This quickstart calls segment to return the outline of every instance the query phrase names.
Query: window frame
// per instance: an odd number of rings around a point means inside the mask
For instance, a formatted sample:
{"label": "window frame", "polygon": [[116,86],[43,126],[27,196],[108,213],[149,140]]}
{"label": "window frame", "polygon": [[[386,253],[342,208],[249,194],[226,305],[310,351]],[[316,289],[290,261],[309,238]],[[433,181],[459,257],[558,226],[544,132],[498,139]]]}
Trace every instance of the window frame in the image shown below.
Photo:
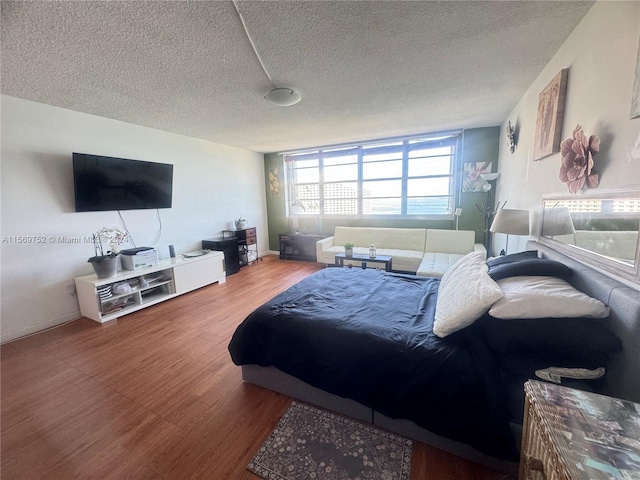
{"label": "window frame", "polygon": [[[462,131],[439,133],[365,142],[356,144],[321,147],[299,151],[281,152],[284,160],[285,196],[286,217],[303,217],[376,219],[453,220],[456,207],[459,203],[462,159]],[[450,157],[448,173],[409,176],[410,153],[413,151],[434,149],[440,147],[451,147],[451,152],[447,154],[437,154],[419,158],[431,158]],[[325,200],[333,200],[326,197],[324,186],[334,184],[346,184],[354,182],[356,187],[356,214],[325,213]],[[401,164],[400,176],[364,178],[364,168],[367,163],[366,159],[367,155],[385,155],[399,155],[393,158],[376,160],[371,162],[381,162],[399,160]],[[343,164],[355,163],[357,167],[357,179],[352,179],[325,181],[325,168],[336,165],[325,165],[325,159],[355,156],[355,162],[347,162]],[[409,196],[409,180],[433,179],[449,178],[448,194],[439,195]],[[305,185],[317,185],[318,195],[318,211],[310,213],[296,211],[292,198],[294,190]],[[443,213],[408,214],[410,198],[430,198],[450,198],[447,211]],[[364,184],[378,181],[400,181],[400,196],[364,197]],[[379,214],[371,213],[363,213],[363,205],[368,198],[381,199],[400,199],[400,212]],[[292,182],[293,172],[302,167],[297,162],[315,160],[318,171],[318,182]]]}

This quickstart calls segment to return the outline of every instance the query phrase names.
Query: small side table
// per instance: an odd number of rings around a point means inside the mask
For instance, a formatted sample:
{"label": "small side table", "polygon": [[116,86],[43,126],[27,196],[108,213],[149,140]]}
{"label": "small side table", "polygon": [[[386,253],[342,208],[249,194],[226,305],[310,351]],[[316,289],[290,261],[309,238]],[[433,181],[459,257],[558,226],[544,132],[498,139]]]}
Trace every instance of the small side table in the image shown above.
{"label": "small side table", "polygon": [[390,272],[392,269],[392,257],[390,256],[378,255],[372,258],[367,255],[358,254],[354,254],[350,257],[346,257],[344,253],[340,253],[335,256],[335,264],[343,268],[345,260],[351,260],[361,262],[361,266],[363,269],[367,268],[367,263],[380,263],[385,265],[385,271]]}
{"label": "small side table", "polygon": [[519,476],[520,480],[538,479],[557,480],[626,479],[638,478],[640,470],[640,404],[544,382],[530,380],[525,385],[525,411]]}
{"label": "small side table", "polygon": [[239,256],[239,263],[240,267],[259,261],[256,227],[248,227],[243,229],[229,230],[223,230],[222,235],[223,239],[237,238]]}

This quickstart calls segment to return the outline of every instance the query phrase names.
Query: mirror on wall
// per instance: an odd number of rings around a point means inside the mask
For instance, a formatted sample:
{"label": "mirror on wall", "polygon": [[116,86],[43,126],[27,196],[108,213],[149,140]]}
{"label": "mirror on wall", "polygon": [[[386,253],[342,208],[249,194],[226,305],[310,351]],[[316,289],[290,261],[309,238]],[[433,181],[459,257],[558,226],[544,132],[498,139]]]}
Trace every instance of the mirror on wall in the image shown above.
{"label": "mirror on wall", "polygon": [[640,187],[628,187],[610,190],[590,191],[580,195],[550,195],[544,197],[540,241],[568,255],[620,276],[640,283],[640,248],[639,244],[640,220]]}

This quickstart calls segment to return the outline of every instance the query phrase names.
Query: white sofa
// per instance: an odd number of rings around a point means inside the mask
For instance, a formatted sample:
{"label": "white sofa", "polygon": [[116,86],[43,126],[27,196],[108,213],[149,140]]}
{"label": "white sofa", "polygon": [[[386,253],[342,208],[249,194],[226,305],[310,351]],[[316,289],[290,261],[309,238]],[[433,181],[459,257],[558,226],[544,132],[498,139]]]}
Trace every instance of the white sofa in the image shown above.
{"label": "white sofa", "polygon": [[466,230],[451,230],[407,228],[348,227],[344,226],[336,226],[333,236],[317,241],[316,250],[317,261],[328,265],[335,264],[335,254],[344,253],[344,244],[348,242],[354,244],[354,254],[368,254],[370,245],[374,244],[378,255],[393,256],[392,262],[393,270],[414,273],[421,276],[441,277],[447,269],[466,254],[476,250],[486,251],[483,245],[475,242],[475,232]]}

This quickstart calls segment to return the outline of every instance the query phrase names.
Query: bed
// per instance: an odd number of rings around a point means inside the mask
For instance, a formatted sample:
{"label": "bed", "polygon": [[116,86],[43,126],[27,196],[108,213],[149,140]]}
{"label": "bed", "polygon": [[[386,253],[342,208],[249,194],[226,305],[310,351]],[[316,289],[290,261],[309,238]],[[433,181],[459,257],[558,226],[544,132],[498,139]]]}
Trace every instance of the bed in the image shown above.
{"label": "bed", "polygon": [[[518,424],[521,419],[522,383],[548,361],[540,362],[539,343],[528,349],[502,332],[507,324],[485,313],[477,314],[451,331],[443,330],[438,297],[452,281],[367,270],[331,268],[317,272],[256,310],[237,329],[229,345],[232,361],[241,366],[245,380],[377,425],[506,472],[513,472],[517,461],[519,438]],[[561,380],[573,385],[637,401],[640,396],[640,386],[633,368],[640,368],[637,356],[640,303],[638,292],[535,243],[528,246],[548,260],[570,271],[571,284],[607,306],[607,319],[588,320],[595,330],[581,329],[602,341],[590,349],[580,346],[591,341],[571,335],[574,346],[546,345],[549,339],[533,337],[556,355],[554,360],[567,364],[561,366],[592,372],[606,366],[607,374],[598,378]],[[567,350],[576,351],[572,358],[561,358]],[[576,328],[572,322],[562,322],[565,329]],[[534,322],[520,322],[529,329]],[[453,282],[455,289],[464,288]]]}

